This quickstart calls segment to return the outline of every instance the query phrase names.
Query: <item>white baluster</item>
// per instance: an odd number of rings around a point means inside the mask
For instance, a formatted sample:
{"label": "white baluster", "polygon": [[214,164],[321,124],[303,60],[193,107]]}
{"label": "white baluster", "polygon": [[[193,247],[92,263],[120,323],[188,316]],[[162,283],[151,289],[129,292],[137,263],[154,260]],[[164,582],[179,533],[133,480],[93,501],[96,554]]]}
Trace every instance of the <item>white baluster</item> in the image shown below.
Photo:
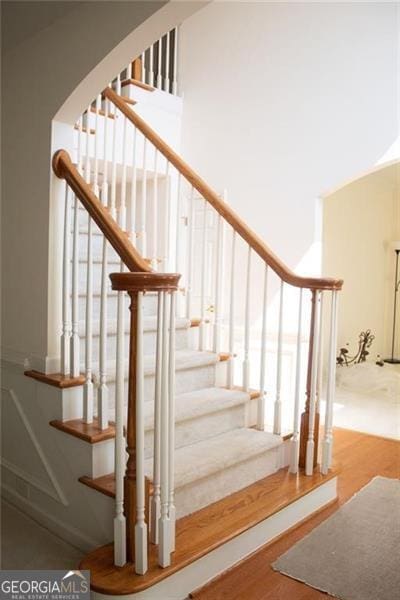
{"label": "white baluster", "polygon": [[234,385],[234,358],[235,324],[235,270],[236,240],[236,231],[232,229],[231,263],[230,290],[229,322],[229,350],[230,358],[228,362],[227,374],[228,382],[228,386],[231,390]]}
{"label": "white baluster", "polygon": [[92,361],[93,355],[92,351],[93,343],[93,332],[92,328],[93,320],[93,264],[92,241],[92,219],[88,214],[88,225],[87,233],[88,237],[87,244],[87,271],[86,294],[86,310],[85,333],[85,373],[84,396],[84,403],[83,418],[85,423],[93,423],[93,398],[94,394],[92,378]]}
{"label": "white baluster", "polygon": [[179,94],[178,93],[178,39],[179,29],[177,26],[174,30],[174,48],[173,71],[173,78],[172,93],[175,95]]}
{"label": "white baluster", "polygon": [[125,343],[125,325],[124,321],[125,313],[125,297],[124,292],[118,292],[117,313],[117,334],[116,367],[115,408],[115,504],[114,531],[114,562],[116,566],[123,566],[126,562],[126,521],[123,508],[124,496],[125,452],[124,423],[124,408],[125,388],[124,373],[125,353],[124,349]]}
{"label": "white baluster", "polygon": [[149,83],[152,87],[154,84],[154,54],[153,56],[154,50],[153,45],[151,45],[149,49]]}
{"label": "white baluster", "polygon": [[119,212],[119,218],[120,224],[123,223],[123,227],[120,225],[125,232],[126,226],[126,213],[127,173],[127,121],[126,117],[122,114],[123,122],[123,128],[122,167],[121,186],[121,190]]}
{"label": "white baluster", "polygon": [[[85,180],[88,185],[90,185],[91,176],[90,153],[90,129],[87,125],[86,132],[86,146],[85,169]],[[80,163],[80,170],[82,173],[82,151],[80,151],[80,158],[78,162],[78,168]],[[90,105],[87,110],[87,115],[89,115]],[[87,123],[89,123],[89,116],[87,119]]]}
{"label": "white baluster", "polygon": [[157,253],[158,231],[158,176],[157,167],[158,155],[158,151],[155,147],[154,152],[154,165],[153,184],[152,207],[152,265],[153,269],[157,269]]}
{"label": "white baluster", "polygon": [[63,322],[62,326],[61,347],[61,371],[64,376],[70,376],[70,341],[71,337],[70,294],[70,250],[71,228],[70,199],[70,189],[66,183],[65,190],[64,232],[63,249],[63,285],[62,308],[62,318]]}
{"label": "white baluster", "polygon": [[126,79],[129,80],[133,78],[132,67],[132,62],[131,60],[126,69]]}
{"label": "white baluster", "polygon": [[161,515],[160,502],[160,453],[161,431],[161,412],[162,390],[162,353],[163,343],[162,339],[163,329],[163,294],[158,292],[157,323],[156,358],[155,381],[155,397],[154,420],[153,481],[153,494],[151,498],[151,527],[150,531],[152,543],[158,544],[159,540],[159,520]]}
{"label": "white baluster", "polygon": [[215,289],[214,323],[213,349],[214,353],[219,353],[221,349],[220,346],[222,322],[221,324],[223,311],[222,308],[222,295],[224,271],[224,259],[225,237],[225,224],[221,215],[218,215],[217,235],[216,246]]}
{"label": "white baluster", "polygon": [[147,140],[144,136],[143,155],[143,166],[142,189],[141,197],[140,216],[140,222],[138,235],[139,237],[138,244],[140,252],[144,258],[146,255],[146,225],[147,191]]}
{"label": "white baluster", "polygon": [[175,551],[175,534],[176,512],[174,500],[174,474],[175,460],[174,456],[175,446],[175,318],[176,306],[175,301],[176,297],[175,292],[172,292],[170,298],[170,321],[169,344],[169,361],[168,366],[169,370],[168,379],[168,400],[169,404],[168,411],[168,484],[169,491],[168,512],[170,531],[170,548],[171,552]]}
{"label": "white baluster", "polygon": [[[109,132],[108,130],[110,125],[109,123],[110,119],[108,118],[110,105],[109,100],[105,97],[104,104],[104,131],[103,154],[103,178],[101,192],[101,199],[104,206],[108,206],[108,145]],[[113,120],[114,121],[116,117],[116,113]]]}
{"label": "white baluster", "polygon": [[145,455],[144,422],[144,365],[143,334],[143,292],[138,292],[137,324],[136,373],[136,511],[135,534],[135,573],[142,575],[148,570],[147,541],[147,524],[145,520],[145,473],[144,469]]}
{"label": "white baluster", "polygon": [[299,294],[298,330],[297,336],[296,359],[295,391],[294,406],[293,435],[290,444],[290,459],[289,472],[294,473],[298,473],[299,453],[300,418],[300,391],[301,369],[302,330],[302,316],[303,294],[303,289],[300,287]]}
{"label": "white baluster", "polygon": [[171,243],[170,229],[171,219],[171,184],[170,169],[170,165],[169,161],[166,161],[166,170],[165,174],[166,190],[165,208],[164,217],[164,272],[168,272],[170,269]]}
{"label": "white baluster", "polygon": [[332,463],[332,446],[333,438],[332,433],[333,417],[333,413],[335,394],[336,355],[337,337],[338,291],[333,291],[332,296],[329,346],[328,365],[326,408],[325,419],[324,438],[322,446],[322,456],[321,471],[325,476],[328,472]]}
{"label": "white baluster", "polygon": [[[119,291],[117,294],[117,329],[116,362],[115,405],[115,484],[116,488],[115,503],[114,532],[114,561],[117,566],[123,566],[126,562],[126,521],[123,508],[124,496],[124,480],[126,459],[125,454],[124,420],[125,378],[125,292]],[[119,224],[122,230],[126,230],[126,212],[120,209],[119,218]],[[120,271],[124,273],[124,264],[121,260],[120,265]]]}
{"label": "white baluster", "polygon": [[278,339],[277,352],[276,386],[276,393],[274,407],[274,427],[273,432],[278,435],[281,435],[282,419],[281,385],[282,381],[282,357],[283,335],[283,297],[284,283],[281,279],[279,309]]}
{"label": "white baluster", "polygon": [[201,277],[200,300],[200,316],[201,320],[199,330],[199,350],[205,350],[206,326],[206,278],[207,266],[206,262],[207,250],[207,202],[204,198],[203,203],[202,238],[201,244]]}
{"label": "white baluster", "polygon": [[319,415],[320,411],[320,405],[322,390],[323,363],[323,331],[322,327],[323,317],[324,294],[325,293],[321,292],[320,299],[320,333],[318,343],[318,362],[317,375],[316,398],[316,411]]}
{"label": "white baluster", "polygon": [[157,83],[156,87],[161,90],[162,90],[162,38],[160,38],[158,42],[158,66],[157,79]]}
{"label": "white baluster", "polygon": [[244,332],[244,349],[243,372],[243,389],[248,392],[250,388],[250,361],[249,357],[250,337],[250,299],[251,277],[251,247],[248,245],[247,267],[246,286]]}
{"label": "white baluster", "polygon": [[[78,136],[77,159],[77,168],[80,174],[82,174],[82,160],[83,132],[83,116],[82,114],[78,121]],[[86,153],[88,157],[89,140],[88,142],[89,135],[88,130],[88,129],[87,130],[86,136],[87,140],[87,146]]]}
{"label": "white baluster", "polygon": [[[110,210],[112,216],[115,220],[117,215],[116,210],[116,202],[117,180],[117,124],[118,120],[116,111],[115,117],[112,121],[113,125],[112,152],[111,184],[111,195]],[[119,75],[116,82],[117,88],[117,93],[120,93],[120,91],[117,86],[120,85]]]}
{"label": "white baluster", "polygon": [[168,327],[169,305],[169,294],[163,291],[163,322],[162,345],[162,381],[161,404],[161,445],[160,475],[161,489],[160,493],[161,499],[161,511],[159,525],[159,563],[161,567],[166,567],[170,565],[171,561],[171,544],[170,535],[171,531],[168,512],[169,506],[169,471],[168,460],[169,456],[168,423],[169,404],[168,402],[169,378],[168,365],[169,367],[168,352]]}
{"label": "white baluster", "polygon": [[93,190],[96,196],[100,195],[99,194],[98,180],[99,164],[99,138],[98,134],[99,128],[99,114],[101,103],[101,95],[98,95],[96,99],[95,116],[95,135],[94,146],[95,144],[94,151],[94,169]]}
{"label": "white baluster", "polygon": [[80,374],[80,351],[79,328],[78,302],[79,294],[79,204],[77,196],[75,196],[74,209],[74,220],[73,243],[73,254],[72,258],[73,262],[72,269],[72,322],[71,345],[71,366],[70,364],[71,377],[78,377]]}
{"label": "white baluster", "polygon": [[[183,242],[185,235],[182,230],[182,205],[181,200],[182,178],[181,174],[178,173],[176,206],[176,218],[175,241],[175,260],[174,267],[176,273],[181,273],[184,269],[182,257],[186,255],[186,248]],[[182,288],[178,288],[176,304],[177,304],[177,315],[181,317],[184,313],[184,300],[182,290]]]}
{"label": "white baluster", "polygon": [[316,306],[313,336],[313,349],[312,356],[311,379],[311,384],[309,404],[309,412],[308,437],[306,449],[306,454],[305,475],[312,475],[314,464],[314,452],[315,448],[314,435],[315,424],[316,404],[317,372],[318,374],[318,353],[320,329],[320,291],[317,291],[315,297]]}
{"label": "white baluster", "polygon": [[180,268],[181,260],[180,262],[181,242],[181,193],[182,177],[180,173],[178,173],[177,189],[176,212],[176,226],[175,249],[175,272],[178,273],[180,272]]}
{"label": "white baluster", "polygon": [[134,126],[133,137],[133,146],[132,169],[131,191],[130,204],[130,236],[132,244],[136,246],[136,209],[137,187],[137,180],[136,157],[137,135],[137,130]]}
{"label": "white baluster", "polygon": [[267,328],[267,319],[268,297],[268,265],[265,264],[264,278],[263,297],[262,322],[261,345],[260,379],[260,395],[257,406],[257,429],[263,431],[265,428],[266,410],[266,362]]}
{"label": "white baluster", "polygon": [[164,90],[168,92],[170,92],[170,42],[170,36],[169,32],[168,32],[165,37],[166,37],[166,54],[165,73]]}
{"label": "white baluster", "polygon": [[194,252],[194,219],[195,215],[194,206],[194,189],[192,185],[189,200],[189,212],[188,253],[186,292],[187,301],[186,306],[186,316],[188,320],[193,317],[192,312],[193,284],[193,274]]}
{"label": "white baluster", "polygon": [[102,262],[101,296],[100,301],[100,332],[99,367],[99,371],[100,379],[98,391],[98,423],[100,428],[104,429],[108,427],[108,396],[107,373],[107,302],[108,280],[107,266],[108,264],[108,245],[105,236],[103,239]]}
{"label": "white baluster", "polygon": [[146,77],[145,58],[145,53],[142,53],[141,56],[141,81],[144,83],[146,83]]}

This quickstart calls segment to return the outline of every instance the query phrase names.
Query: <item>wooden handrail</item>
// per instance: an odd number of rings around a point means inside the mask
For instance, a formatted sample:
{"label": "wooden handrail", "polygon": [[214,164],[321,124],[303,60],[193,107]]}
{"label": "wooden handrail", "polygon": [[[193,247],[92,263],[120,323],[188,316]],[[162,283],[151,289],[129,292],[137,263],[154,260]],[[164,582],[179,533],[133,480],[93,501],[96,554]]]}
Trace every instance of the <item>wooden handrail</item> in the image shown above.
{"label": "wooden handrail", "polygon": [[296,274],[285,265],[271,250],[257,234],[250,229],[231,207],[227,205],[205,181],[188,165],[183,160],[173,149],[169,147],[147,123],[128,106],[122,97],[117,94],[114,90],[108,87],[103,93],[141,132],[187,180],[213,207],[269,266],[273,269],[282,280],[291,285],[302,288],[321,290],[341,290],[343,283],[342,279],[303,277]]}
{"label": "wooden handrail", "polygon": [[58,150],[53,157],[52,164],[54,172],[60,179],[65,179],[111,245],[129,270],[135,272],[153,272],[148,263],[138,252],[134,247],[129,239],[128,234],[122,230],[111,215],[109,211],[96,196],[80,174],[73,164],[69,155],[65,150]]}

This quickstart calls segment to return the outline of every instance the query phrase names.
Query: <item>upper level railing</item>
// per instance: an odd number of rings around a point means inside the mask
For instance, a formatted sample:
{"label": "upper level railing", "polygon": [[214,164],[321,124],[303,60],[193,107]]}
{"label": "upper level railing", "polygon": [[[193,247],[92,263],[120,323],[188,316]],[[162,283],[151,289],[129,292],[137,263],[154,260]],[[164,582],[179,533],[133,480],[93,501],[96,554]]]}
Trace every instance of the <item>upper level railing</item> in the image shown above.
{"label": "upper level railing", "polygon": [[[174,444],[175,316],[199,317],[198,350],[229,353],[225,386],[259,391],[255,415],[249,394],[247,425],[270,430],[279,435],[291,432],[290,471],[296,473],[300,464],[310,476],[317,463],[320,403],[324,368],[322,334],[323,312],[330,298],[326,404],[321,469],[325,474],[331,466],[337,311],[337,295],[343,284],[339,279],[302,277],[292,272],[240,218],[231,207],[198,176],[133,110],[132,103],[121,95],[121,83],[118,77],[114,88],[108,86],[77,124],[76,152],[72,160],[64,150],[54,155],[53,170],[67,182],[64,226],[62,366],[63,374],[80,375],[80,336],[84,341],[85,366],[84,421],[91,424],[96,417],[100,430],[109,427],[110,396],[114,394],[116,477],[115,528],[115,564],[120,565],[135,558],[136,573],[143,574],[147,569],[147,534],[150,527],[150,541],[159,545],[159,565],[169,566],[175,545]],[[144,470],[144,370],[143,299],[150,291],[157,299],[157,342],[155,351],[153,481],[153,493],[150,501],[149,483]],[[80,303],[80,271],[79,240],[86,235],[84,311]],[[93,304],[98,298],[99,362],[93,361],[94,317]],[[116,319],[115,361],[108,361],[110,311]],[[92,251],[99,232],[102,251],[98,288],[94,289],[96,268]],[[128,377],[125,370],[126,293],[130,298]],[[126,395],[127,399],[126,434],[128,461],[125,466],[124,429]],[[109,288],[109,275],[117,260],[120,273],[111,273],[113,292]],[[86,318],[83,335],[79,333],[80,313]],[[117,253],[112,260],[109,245]],[[80,214],[79,200],[86,210]],[[303,393],[306,403],[301,415]]]}
{"label": "upper level railing", "polygon": [[122,71],[118,77],[121,81],[126,82],[133,79],[134,80],[151,86],[157,89],[176,95],[179,93],[178,78],[178,42],[179,28],[176,27],[164,35],[135,59]]}

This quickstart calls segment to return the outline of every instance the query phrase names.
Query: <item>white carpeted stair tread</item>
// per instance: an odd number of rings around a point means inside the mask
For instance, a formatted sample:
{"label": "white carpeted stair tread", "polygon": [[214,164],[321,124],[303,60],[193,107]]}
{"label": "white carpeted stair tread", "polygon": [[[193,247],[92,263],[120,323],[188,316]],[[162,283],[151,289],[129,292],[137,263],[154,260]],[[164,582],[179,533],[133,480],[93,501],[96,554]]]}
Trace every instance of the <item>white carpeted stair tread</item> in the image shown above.
{"label": "white carpeted stair tread", "polygon": [[[245,392],[238,390],[231,390],[223,388],[211,387],[178,395],[175,400],[175,422],[180,423],[203,416],[226,410],[232,407],[244,404],[249,400],[249,395]],[[154,402],[146,402],[144,411],[145,413],[145,431],[151,431],[154,427]]]}
{"label": "white carpeted stair tread", "polygon": [[[178,350],[176,353],[176,371],[181,371],[199,368],[213,365],[217,363],[219,359],[219,355],[208,351],[186,350]],[[144,358],[144,376],[154,376],[155,372],[155,359],[154,355],[146,355]],[[115,381],[116,373],[116,368],[115,361],[108,361],[106,370],[108,383]],[[98,379],[99,367],[97,363],[93,367],[93,378],[95,381]],[[129,364],[127,359],[125,362],[125,378],[128,377]]]}
{"label": "white carpeted stair tread", "polygon": [[[179,488],[205,478],[262,454],[283,444],[281,437],[267,432],[258,431],[253,429],[241,428],[202,441],[192,445],[180,448],[175,451],[175,489]],[[152,465],[153,459],[147,459],[145,463],[146,474],[152,478]]]}
{"label": "white carpeted stair tread", "polygon": [[[143,316],[143,324],[145,333],[157,331],[157,316]],[[191,320],[184,318],[176,318],[176,330],[188,329],[191,325]],[[117,321],[114,319],[107,319],[107,334],[116,334],[117,328]],[[100,332],[100,324],[98,319],[95,319],[92,325],[92,332],[94,336],[98,336]],[[83,337],[85,336],[85,321],[79,321],[79,335]],[[130,320],[125,318],[125,333],[130,333]]]}

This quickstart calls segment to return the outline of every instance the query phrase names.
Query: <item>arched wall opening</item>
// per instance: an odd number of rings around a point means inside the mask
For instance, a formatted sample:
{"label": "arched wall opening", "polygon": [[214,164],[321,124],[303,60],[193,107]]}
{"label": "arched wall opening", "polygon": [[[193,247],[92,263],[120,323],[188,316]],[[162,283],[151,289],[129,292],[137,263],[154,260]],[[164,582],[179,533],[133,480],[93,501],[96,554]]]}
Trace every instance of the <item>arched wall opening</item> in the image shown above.
{"label": "arched wall opening", "polygon": [[[371,347],[371,360],[388,357],[391,352],[396,248],[400,248],[400,161],[394,161],[375,168],[329,193],[322,198],[322,271],[339,273],[345,282],[340,297],[340,304],[338,338],[338,347],[344,347],[348,342],[350,354],[356,351],[360,332],[370,329],[375,338]],[[399,355],[400,345],[398,325],[395,355]]]}
{"label": "arched wall opening", "polygon": [[56,180],[51,171],[51,153],[57,147],[70,147],[74,121],[96,94],[129,59],[150,44],[159,35],[180,22],[201,6],[203,2],[61,2],[6,2],[2,3],[2,28],[11,31],[2,55],[3,109],[2,141],[8,152],[2,156],[3,185],[2,274],[7,283],[2,289],[2,353],[4,359],[22,365],[27,358],[32,369],[51,372],[57,369],[59,352],[56,333],[59,329],[60,279],[59,227],[61,218]]}

